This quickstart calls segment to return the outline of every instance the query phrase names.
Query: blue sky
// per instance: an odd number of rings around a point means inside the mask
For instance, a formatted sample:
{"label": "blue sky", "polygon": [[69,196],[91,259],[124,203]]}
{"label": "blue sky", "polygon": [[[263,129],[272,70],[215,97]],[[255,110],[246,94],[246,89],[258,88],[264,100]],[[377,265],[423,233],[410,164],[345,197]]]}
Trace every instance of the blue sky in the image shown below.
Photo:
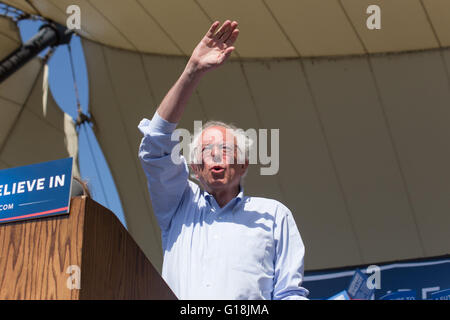
{"label": "blue sky", "polygon": [[[115,185],[105,159],[91,128],[85,125],[79,131],[79,162],[82,179],[86,181],[95,200],[115,213],[125,227],[126,225],[122,208]],[[51,91],[56,101],[63,111],[76,119],[77,115],[77,107],[76,98],[71,69],[69,51],[67,45],[62,45],[57,48],[49,62],[49,81]],[[89,109],[89,96],[88,81],[85,62],[80,38],[75,34],[71,41],[71,47],[75,70],[76,81],[80,98],[80,102],[83,112],[87,113]],[[42,21],[22,20],[19,24],[21,34],[23,42],[25,42],[38,32],[39,28],[42,24]],[[46,54],[47,50],[40,54],[42,55]]]}

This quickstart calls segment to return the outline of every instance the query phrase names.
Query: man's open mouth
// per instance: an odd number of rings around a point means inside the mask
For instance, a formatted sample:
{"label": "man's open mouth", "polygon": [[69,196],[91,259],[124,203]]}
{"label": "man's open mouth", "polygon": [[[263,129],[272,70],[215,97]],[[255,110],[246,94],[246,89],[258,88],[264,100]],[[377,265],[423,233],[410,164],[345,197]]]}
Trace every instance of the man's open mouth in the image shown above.
{"label": "man's open mouth", "polygon": [[212,167],[211,171],[214,173],[221,173],[226,169],[223,167],[219,166],[216,166]]}

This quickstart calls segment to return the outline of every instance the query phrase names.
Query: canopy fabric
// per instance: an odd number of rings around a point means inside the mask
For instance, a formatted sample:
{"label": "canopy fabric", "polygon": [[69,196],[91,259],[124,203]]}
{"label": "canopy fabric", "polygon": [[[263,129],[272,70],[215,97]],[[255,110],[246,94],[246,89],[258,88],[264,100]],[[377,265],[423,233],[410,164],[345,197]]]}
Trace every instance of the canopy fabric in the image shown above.
{"label": "canopy fabric", "polygon": [[[0,85],[0,169],[25,165],[64,158],[71,157],[75,158],[74,175],[79,176],[78,161],[78,138],[72,118],[59,109],[46,85],[45,68],[43,61],[36,57]],[[0,26],[8,26],[8,28],[2,28],[0,34],[0,59],[5,57],[21,44],[20,36],[17,28],[11,20],[1,17]]]}
{"label": "canopy fabric", "polygon": [[[40,15],[65,25],[68,15],[66,11],[69,5],[78,5],[81,10],[81,28],[79,34],[91,40],[110,46],[145,53],[168,55],[190,55],[199,38],[215,20],[233,19],[239,21],[241,33],[236,44],[237,49],[233,54],[233,58],[273,58],[354,55],[373,53],[397,52],[446,47],[450,46],[450,29],[447,24],[450,19],[450,0],[312,0],[245,0],[245,6],[241,0],[220,1],[216,0],[15,0],[2,0],[2,2],[16,7],[28,13]],[[378,5],[381,9],[381,30],[368,30],[366,22],[370,15],[366,12],[369,5]]]}
{"label": "canopy fabric", "polygon": [[[306,246],[306,269],[319,269],[440,255],[450,252],[448,237],[450,199],[447,194],[450,189],[450,151],[447,138],[450,134],[450,51],[446,49],[407,53],[359,57],[296,59],[276,59],[260,61],[231,61],[205,76],[189,103],[180,127],[193,131],[193,121],[211,119],[234,123],[245,130],[249,128],[280,129],[280,169],[277,175],[261,176],[257,165],[251,166],[245,185],[245,194],[278,199],[292,211]],[[162,261],[160,233],[153,215],[146,186],[146,179],[137,156],[141,135],[136,126],[143,117],[151,118],[162,99],[184,69],[186,58],[135,53],[102,45],[89,40],[82,40],[88,69],[91,112],[96,120],[96,134],[113,174],[123,206],[129,231],[154,264],[160,269]]]}
{"label": "canopy fabric", "polygon": [[0,44],[1,42],[0,51],[0,61],[7,57],[7,56],[21,45],[20,35],[18,30],[15,24],[11,19],[7,18],[0,18]]}

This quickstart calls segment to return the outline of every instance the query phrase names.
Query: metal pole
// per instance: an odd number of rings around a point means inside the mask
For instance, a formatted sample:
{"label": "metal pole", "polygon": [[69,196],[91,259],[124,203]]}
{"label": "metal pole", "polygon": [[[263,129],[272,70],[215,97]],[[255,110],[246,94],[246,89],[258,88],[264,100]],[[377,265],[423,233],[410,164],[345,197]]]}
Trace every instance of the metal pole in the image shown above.
{"label": "metal pole", "polygon": [[42,26],[38,33],[2,61],[0,63],[0,84],[11,75],[46,48],[50,46],[56,46],[69,43],[72,35],[73,31],[69,30],[63,26],[55,23],[50,23]]}

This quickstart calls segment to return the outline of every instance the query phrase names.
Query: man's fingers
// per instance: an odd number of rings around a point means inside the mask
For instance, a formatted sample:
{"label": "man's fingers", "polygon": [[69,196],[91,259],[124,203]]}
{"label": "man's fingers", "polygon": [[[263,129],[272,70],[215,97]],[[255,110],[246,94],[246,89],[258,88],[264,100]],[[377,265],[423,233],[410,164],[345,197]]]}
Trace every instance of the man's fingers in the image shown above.
{"label": "man's fingers", "polygon": [[236,28],[238,24],[236,21],[233,21],[230,25],[230,26],[226,31],[221,38],[221,41],[226,42],[232,33]]}
{"label": "man's fingers", "polygon": [[239,34],[239,29],[234,29],[229,38],[225,42],[227,46],[229,46],[233,45],[237,38]]}
{"label": "man's fingers", "polygon": [[218,32],[216,33],[215,38],[216,40],[220,40],[221,38],[227,30],[227,29],[230,25],[230,21],[228,20],[226,20]]}
{"label": "man's fingers", "polygon": [[211,26],[206,35],[208,38],[212,38],[214,36],[214,32],[215,32],[217,28],[220,23],[219,21],[215,21]]}

